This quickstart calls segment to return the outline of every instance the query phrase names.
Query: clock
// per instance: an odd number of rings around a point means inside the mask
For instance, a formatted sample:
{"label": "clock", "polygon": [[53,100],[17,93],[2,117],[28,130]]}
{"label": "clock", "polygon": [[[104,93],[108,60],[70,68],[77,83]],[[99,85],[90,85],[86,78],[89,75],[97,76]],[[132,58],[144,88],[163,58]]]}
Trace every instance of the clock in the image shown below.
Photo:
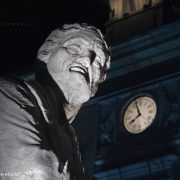
{"label": "clock", "polygon": [[130,101],[125,108],[122,115],[124,128],[130,133],[136,134],[140,133],[144,131],[149,127],[150,127],[154,120],[156,116],[157,112],[157,105],[154,99],[150,96],[146,95],[142,95],[142,96],[137,97]]}

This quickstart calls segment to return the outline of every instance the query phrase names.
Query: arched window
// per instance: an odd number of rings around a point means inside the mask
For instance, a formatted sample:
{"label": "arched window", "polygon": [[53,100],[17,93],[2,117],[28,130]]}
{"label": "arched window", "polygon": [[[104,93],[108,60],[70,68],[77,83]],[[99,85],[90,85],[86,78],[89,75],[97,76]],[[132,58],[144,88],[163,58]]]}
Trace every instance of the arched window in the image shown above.
{"label": "arched window", "polygon": [[115,19],[119,19],[124,17],[124,16],[133,14],[142,10],[146,7],[153,6],[157,4],[163,0],[109,0],[110,10],[110,20]]}

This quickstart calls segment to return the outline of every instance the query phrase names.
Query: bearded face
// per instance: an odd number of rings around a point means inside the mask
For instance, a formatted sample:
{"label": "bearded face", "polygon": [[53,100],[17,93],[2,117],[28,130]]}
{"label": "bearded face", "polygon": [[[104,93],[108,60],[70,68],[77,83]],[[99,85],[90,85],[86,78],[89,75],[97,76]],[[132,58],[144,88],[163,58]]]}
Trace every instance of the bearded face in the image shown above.
{"label": "bearded face", "polygon": [[81,35],[75,35],[71,38],[67,38],[60,43],[58,47],[54,49],[49,57],[47,64],[48,71],[52,77],[64,94],[66,99],[69,104],[76,105],[81,104],[85,102],[95,94],[94,89],[96,89],[100,81],[102,74],[102,70],[106,62],[106,56],[103,50],[103,44],[97,43],[96,38],[84,37]]}

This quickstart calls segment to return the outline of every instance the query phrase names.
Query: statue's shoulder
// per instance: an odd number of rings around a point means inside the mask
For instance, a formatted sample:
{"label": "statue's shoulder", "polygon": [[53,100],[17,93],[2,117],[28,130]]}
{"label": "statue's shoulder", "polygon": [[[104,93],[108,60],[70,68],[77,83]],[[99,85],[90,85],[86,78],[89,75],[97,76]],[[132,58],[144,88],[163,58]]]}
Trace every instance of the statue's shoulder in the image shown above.
{"label": "statue's shoulder", "polygon": [[16,86],[16,88],[20,86],[24,86],[24,80],[23,80],[16,76],[10,75],[8,76],[0,77],[0,89],[5,90],[7,90],[11,88],[15,88]]}
{"label": "statue's shoulder", "polygon": [[33,99],[29,89],[26,84],[24,80],[19,78],[20,77],[14,76],[5,76],[0,78],[0,90],[1,96],[4,96],[9,99],[13,100],[18,103],[23,104],[29,105],[32,106],[32,99]]}

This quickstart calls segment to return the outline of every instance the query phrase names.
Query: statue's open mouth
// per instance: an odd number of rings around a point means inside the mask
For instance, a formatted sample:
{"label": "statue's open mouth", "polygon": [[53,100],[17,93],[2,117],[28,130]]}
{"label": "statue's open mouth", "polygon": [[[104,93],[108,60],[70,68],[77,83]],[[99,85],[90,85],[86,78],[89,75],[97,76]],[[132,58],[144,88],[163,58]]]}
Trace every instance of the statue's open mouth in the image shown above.
{"label": "statue's open mouth", "polygon": [[73,65],[75,66],[70,67],[70,71],[72,72],[76,72],[79,73],[84,76],[87,82],[89,83],[90,81],[89,74],[87,68],[82,66],[77,65]]}

